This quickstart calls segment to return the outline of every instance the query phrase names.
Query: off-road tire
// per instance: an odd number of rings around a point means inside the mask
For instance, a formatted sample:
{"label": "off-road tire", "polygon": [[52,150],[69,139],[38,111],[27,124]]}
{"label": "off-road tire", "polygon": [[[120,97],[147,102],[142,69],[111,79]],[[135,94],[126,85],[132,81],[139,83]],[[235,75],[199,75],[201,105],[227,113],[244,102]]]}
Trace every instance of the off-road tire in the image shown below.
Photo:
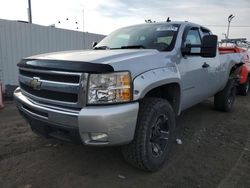
{"label": "off-road tire", "polygon": [[247,80],[244,84],[240,84],[237,88],[238,94],[243,96],[247,96],[249,91],[250,83],[249,84],[249,79],[247,79]]}
{"label": "off-road tire", "polygon": [[[169,152],[170,148],[174,141],[175,137],[174,138],[175,120],[175,114],[171,106],[167,100],[159,98],[145,98],[140,104],[139,113],[138,115],[137,124],[133,141],[129,144],[122,147],[122,152],[124,157],[127,162],[138,168],[143,170],[152,172],[157,170],[162,167],[164,163]],[[157,158],[155,155],[155,150],[152,149],[153,145],[152,134],[155,130],[153,128],[160,117],[164,117],[167,123],[162,123],[164,128],[168,127],[168,136],[167,143],[163,145],[165,145],[165,149]]]}
{"label": "off-road tire", "polygon": [[233,79],[229,79],[224,89],[218,93],[214,96],[214,103],[215,109],[219,110],[220,111],[228,112],[232,111],[236,97],[236,87],[235,80]]}

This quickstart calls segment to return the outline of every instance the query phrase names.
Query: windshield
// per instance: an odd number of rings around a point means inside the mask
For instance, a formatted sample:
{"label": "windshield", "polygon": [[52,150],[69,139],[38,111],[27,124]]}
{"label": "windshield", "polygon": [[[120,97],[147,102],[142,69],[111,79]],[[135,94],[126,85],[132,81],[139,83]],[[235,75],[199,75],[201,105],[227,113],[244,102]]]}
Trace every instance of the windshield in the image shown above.
{"label": "windshield", "polygon": [[149,24],[133,26],[122,28],[117,30],[113,32],[102,40],[94,49],[128,49],[135,48],[156,49],[160,51],[171,51],[174,47],[175,42],[179,26],[178,24],[172,24],[163,23],[159,24]]}

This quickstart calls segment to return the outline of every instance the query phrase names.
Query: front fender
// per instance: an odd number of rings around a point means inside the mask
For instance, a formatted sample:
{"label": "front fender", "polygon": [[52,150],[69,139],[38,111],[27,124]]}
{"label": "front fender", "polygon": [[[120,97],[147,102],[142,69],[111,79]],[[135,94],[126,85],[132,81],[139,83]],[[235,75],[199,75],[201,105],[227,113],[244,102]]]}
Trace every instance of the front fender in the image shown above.
{"label": "front fender", "polygon": [[141,74],[134,78],[133,85],[134,83],[134,90],[133,99],[136,100],[142,99],[149,91],[157,87],[167,84],[174,83],[179,83],[177,84],[181,85],[180,79],[180,75],[176,67],[175,66],[171,66],[169,67],[158,68],[156,69],[150,70]]}

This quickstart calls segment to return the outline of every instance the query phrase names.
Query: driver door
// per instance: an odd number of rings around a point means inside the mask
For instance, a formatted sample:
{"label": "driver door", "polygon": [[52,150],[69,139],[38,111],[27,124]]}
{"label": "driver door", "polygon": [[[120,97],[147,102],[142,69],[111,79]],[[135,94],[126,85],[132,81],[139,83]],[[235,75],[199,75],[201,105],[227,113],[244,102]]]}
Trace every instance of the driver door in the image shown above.
{"label": "driver door", "polygon": [[[191,50],[191,54],[182,56],[181,60],[178,66],[180,71],[182,86],[182,110],[183,110],[200,102],[206,98],[209,92],[209,87],[207,83],[209,76],[207,68],[210,66],[206,64],[206,58],[201,57],[199,54],[202,48],[198,47],[192,47]],[[201,45],[201,38],[200,34],[199,29],[198,27],[190,27],[184,31],[182,45],[183,47],[187,45],[197,45],[197,46]]]}

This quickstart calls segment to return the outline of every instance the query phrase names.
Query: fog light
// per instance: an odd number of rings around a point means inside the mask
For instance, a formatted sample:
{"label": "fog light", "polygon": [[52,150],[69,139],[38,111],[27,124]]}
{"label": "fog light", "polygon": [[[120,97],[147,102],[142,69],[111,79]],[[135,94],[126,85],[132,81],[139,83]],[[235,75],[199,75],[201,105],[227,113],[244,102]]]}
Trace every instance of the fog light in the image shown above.
{"label": "fog light", "polygon": [[90,133],[90,137],[91,141],[106,142],[108,141],[108,135],[104,133]]}

